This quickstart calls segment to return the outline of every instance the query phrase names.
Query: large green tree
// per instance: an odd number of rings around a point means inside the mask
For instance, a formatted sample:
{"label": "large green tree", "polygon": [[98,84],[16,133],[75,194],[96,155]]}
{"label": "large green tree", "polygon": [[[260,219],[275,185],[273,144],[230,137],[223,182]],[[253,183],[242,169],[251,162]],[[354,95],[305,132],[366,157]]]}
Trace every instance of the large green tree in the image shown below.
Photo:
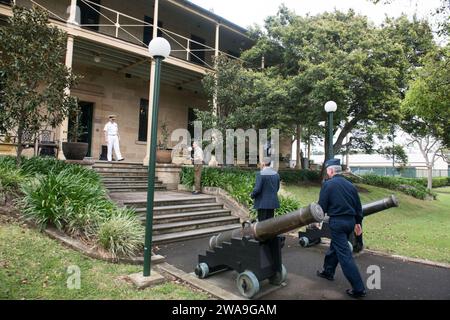
{"label": "large green tree", "polygon": [[66,95],[66,89],[71,87],[75,83],[76,78],[63,62],[66,50],[67,37],[65,33],[56,27],[49,26],[47,13],[37,7],[30,9],[15,6],[13,10],[13,15],[6,25],[0,28],[0,127],[4,130],[12,133],[17,136],[17,161],[20,162],[23,145],[23,138],[26,133],[33,138],[41,129],[49,126],[54,128],[60,124],[76,106],[75,98]]}
{"label": "large green tree", "polygon": [[397,122],[399,118],[398,106],[400,102],[399,80],[402,70],[407,63],[403,50],[402,45],[385,36],[382,29],[377,28],[364,17],[356,14],[351,9],[348,13],[336,12],[304,17],[298,16],[282,6],[277,15],[266,19],[265,30],[254,33],[260,36],[255,46],[243,54],[243,58],[255,68],[263,57],[266,63],[273,73],[281,76],[291,84],[290,97],[294,102],[285,113],[290,115],[291,125],[316,126],[319,121],[327,119],[323,107],[327,100],[337,101],[338,109],[335,115],[336,132],[340,129],[334,144],[334,152],[338,153],[343,146],[345,137],[355,129],[362,133],[353,136],[350,142],[354,147],[370,150],[372,146],[364,136],[375,132],[374,128],[382,127],[389,122]]}

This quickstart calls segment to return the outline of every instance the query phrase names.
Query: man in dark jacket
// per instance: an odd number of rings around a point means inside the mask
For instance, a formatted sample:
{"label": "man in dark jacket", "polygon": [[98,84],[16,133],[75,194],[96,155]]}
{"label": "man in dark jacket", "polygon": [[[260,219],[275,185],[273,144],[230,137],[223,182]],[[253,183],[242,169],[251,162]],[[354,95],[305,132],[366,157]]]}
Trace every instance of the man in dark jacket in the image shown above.
{"label": "man in dark jacket", "polygon": [[254,207],[258,213],[258,221],[261,221],[272,218],[274,215],[274,209],[279,208],[280,206],[277,194],[280,186],[280,178],[278,173],[274,169],[270,167],[270,158],[266,158],[262,163],[262,167],[261,171],[257,174],[256,179],[256,183],[253,191],[250,197],[254,199]]}
{"label": "man in dark jacket", "polygon": [[345,276],[353,288],[346,291],[348,295],[355,298],[364,297],[366,293],[362,278],[354,261],[351,250],[348,244],[348,238],[353,231],[359,236],[362,232],[361,224],[363,217],[362,208],[359,196],[355,186],[341,175],[340,159],[330,159],[325,164],[329,179],[325,181],[320,191],[319,204],[323,210],[329,217],[329,225],[331,233],[331,242],[330,247],[324,259],[323,271],[317,271],[317,275],[328,280],[333,280],[336,268],[339,262]]}

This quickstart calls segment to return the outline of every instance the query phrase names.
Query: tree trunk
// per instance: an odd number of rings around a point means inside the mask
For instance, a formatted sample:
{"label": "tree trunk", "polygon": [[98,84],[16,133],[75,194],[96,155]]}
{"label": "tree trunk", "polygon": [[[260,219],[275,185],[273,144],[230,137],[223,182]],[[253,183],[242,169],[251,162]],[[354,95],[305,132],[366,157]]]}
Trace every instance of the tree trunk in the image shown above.
{"label": "tree trunk", "polygon": [[427,188],[430,192],[432,190],[432,186],[433,174],[432,176],[433,171],[431,170],[433,170],[433,166],[427,166]]}
{"label": "tree trunk", "polygon": [[298,123],[296,126],[296,169],[300,169],[302,168],[302,164],[301,157],[302,159],[301,144],[301,127]]}
{"label": "tree trunk", "polygon": [[23,128],[19,127],[17,132],[18,138],[17,136],[17,140],[16,159],[16,164],[18,168],[21,164],[21,156],[23,149],[22,139],[23,137]]}

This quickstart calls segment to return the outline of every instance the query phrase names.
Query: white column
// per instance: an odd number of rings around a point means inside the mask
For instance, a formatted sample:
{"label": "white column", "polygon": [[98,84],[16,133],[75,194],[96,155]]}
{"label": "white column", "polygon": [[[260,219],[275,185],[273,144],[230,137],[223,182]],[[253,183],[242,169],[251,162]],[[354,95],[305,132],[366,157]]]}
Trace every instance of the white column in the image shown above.
{"label": "white column", "polygon": [[[219,55],[219,46],[220,24],[216,24],[215,39],[215,59],[217,59]],[[216,116],[217,114],[217,101],[216,94],[214,94],[213,101],[213,111]],[[217,83],[216,84],[217,86]]]}
{"label": "white column", "polygon": [[[155,62],[152,58],[151,65],[150,76],[149,97],[148,101],[149,101],[148,109],[147,113],[148,117],[147,132],[146,151],[146,155],[143,161],[143,165],[148,166],[149,161],[149,157],[151,137],[152,114],[153,104],[154,88],[155,66]],[[153,25],[153,38],[157,38],[158,18],[158,12],[159,0],[155,0],[154,4]]]}
{"label": "white column", "polygon": [[[57,135],[59,143],[59,150],[58,159],[65,160],[64,155],[62,151],[62,143],[67,142],[68,134],[68,129],[69,119],[67,118],[63,120],[63,121],[57,129]],[[70,69],[72,68],[73,60],[74,35],[68,35],[67,42],[67,48],[66,52],[65,63],[66,67]],[[65,94],[70,96],[70,88],[65,88]]]}
{"label": "white column", "polygon": [[77,0],[71,0],[71,3],[69,9],[69,17],[67,22],[71,24],[78,25],[77,16]]}

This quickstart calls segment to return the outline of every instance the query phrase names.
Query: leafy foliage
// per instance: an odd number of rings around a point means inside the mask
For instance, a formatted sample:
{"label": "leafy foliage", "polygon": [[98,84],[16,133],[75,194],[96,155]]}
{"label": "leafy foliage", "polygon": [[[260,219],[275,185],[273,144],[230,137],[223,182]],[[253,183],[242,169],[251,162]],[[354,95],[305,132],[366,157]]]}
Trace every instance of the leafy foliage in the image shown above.
{"label": "leafy foliage", "polygon": [[[392,190],[396,190],[412,196],[416,198],[424,200],[430,197],[436,198],[436,194],[430,191],[423,185],[422,180],[415,179],[394,177],[373,175],[368,173],[367,175],[363,175],[358,178],[357,181],[351,181],[354,182],[363,183],[374,186],[385,188]],[[351,180],[353,178],[346,177]]]}
{"label": "leafy foliage", "polygon": [[[255,183],[255,172],[248,170],[241,170],[234,168],[217,168],[205,167],[202,172],[202,186],[217,187],[221,188],[228,192],[234,199],[249,209],[252,215],[256,215],[256,211],[252,208],[253,200],[250,196]],[[300,203],[295,199],[288,196],[279,195],[280,206],[281,207],[275,210],[275,215],[281,215],[295,210],[300,207]],[[181,184],[191,187],[194,183],[194,170],[190,167],[183,167],[181,173]]]}
{"label": "leafy foliage", "polygon": [[75,98],[66,95],[66,89],[75,84],[76,78],[63,62],[65,56],[67,39],[66,34],[57,27],[48,26],[48,16],[46,12],[38,7],[26,8],[13,6],[13,15],[6,24],[0,28],[0,122],[3,130],[14,133],[18,138],[17,159],[18,163],[21,159],[23,135],[28,134],[33,138],[42,127],[57,127],[68,115],[70,110],[76,106]]}
{"label": "leafy foliage", "polygon": [[115,257],[120,256],[132,256],[142,248],[143,244],[145,231],[144,228],[138,219],[134,211],[124,208],[122,209],[118,209],[114,215],[109,219],[101,223],[98,230],[98,235],[99,243]]}

